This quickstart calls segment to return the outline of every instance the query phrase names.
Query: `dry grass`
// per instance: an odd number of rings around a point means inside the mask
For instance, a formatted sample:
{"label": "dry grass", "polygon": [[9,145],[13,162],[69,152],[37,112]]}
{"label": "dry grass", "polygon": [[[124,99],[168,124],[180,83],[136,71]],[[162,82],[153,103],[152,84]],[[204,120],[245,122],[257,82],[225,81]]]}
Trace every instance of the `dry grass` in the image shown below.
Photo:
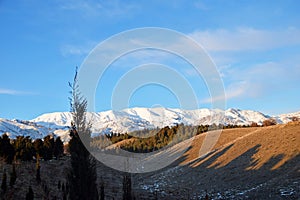
{"label": "dry grass", "polygon": [[[218,141],[214,147],[215,152],[201,161],[195,163],[191,166],[196,167],[206,161],[229,146],[232,145],[225,153],[217,158],[209,167],[223,167],[249,150],[258,145],[259,147],[257,151],[252,158],[253,160],[251,165],[246,169],[259,169],[271,159],[280,157],[280,160],[272,168],[273,170],[278,168],[284,164],[284,163],[300,154],[300,122],[294,122],[288,124],[257,128],[251,128],[229,129],[223,130]],[[200,148],[206,135],[207,134],[196,136],[189,151],[184,154],[186,158],[181,164],[187,164],[198,158]]]}
{"label": "dry grass", "polygon": [[[140,182],[153,190],[155,186],[154,182],[160,184],[159,190],[167,195],[160,195],[159,199],[189,199],[192,195],[194,200],[197,196],[203,199],[207,191],[215,199],[283,199],[300,199],[300,190],[299,186],[300,178],[300,122],[295,122],[284,125],[279,125],[267,127],[262,127],[227,129],[222,132],[211,152],[204,157],[199,157],[199,153],[204,140],[208,133],[196,136],[191,143],[179,143],[178,146],[190,145],[190,147],[180,159],[171,166],[166,169],[147,175],[138,176]],[[283,196],[283,190],[286,196]]]}

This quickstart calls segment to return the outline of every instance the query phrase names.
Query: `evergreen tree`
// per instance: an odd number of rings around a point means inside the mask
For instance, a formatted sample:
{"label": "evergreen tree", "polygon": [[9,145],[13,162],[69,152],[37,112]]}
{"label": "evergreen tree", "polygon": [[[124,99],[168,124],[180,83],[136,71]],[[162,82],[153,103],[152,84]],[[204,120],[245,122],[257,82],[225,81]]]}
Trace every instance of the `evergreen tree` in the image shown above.
{"label": "evergreen tree", "polygon": [[24,136],[17,136],[17,137],[14,141],[14,148],[16,152],[16,157],[21,160],[26,161],[32,160],[32,158],[34,154],[34,150],[32,142],[29,136],[25,138]]}
{"label": "evergreen tree", "polygon": [[104,184],[102,180],[100,187],[100,200],[104,200],[105,198],[104,188]]}
{"label": "evergreen tree", "polygon": [[124,177],[123,178],[123,200],[130,200],[132,199],[131,192],[131,177],[129,173],[125,173]]}
{"label": "evergreen tree", "polygon": [[69,186],[68,182],[66,182],[65,187],[66,193],[70,192],[69,191]]}
{"label": "evergreen tree", "polygon": [[2,141],[2,137],[0,137],[0,157],[4,156],[3,155]]}
{"label": "evergreen tree", "polygon": [[61,181],[59,179],[58,184],[58,188],[60,191],[61,187]]}
{"label": "evergreen tree", "polygon": [[63,200],[67,200],[67,196],[65,192],[63,192]]}
{"label": "evergreen tree", "polygon": [[33,159],[34,154],[35,156],[34,149],[32,141],[28,135],[25,139],[24,137],[25,145],[25,151],[24,160],[28,161]]}
{"label": "evergreen tree", "polygon": [[66,184],[62,183],[62,188],[61,186],[63,193],[65,190],[65,185]]}
{"label": "evergreen tree", "polygon": [[2,181],[1,188],[4,193],[6,192],[7,186],[7,178],[6,171],[5,169],[2,177]]}
{"label": "evergreen tree", "polygon": [[60,138],[61,137],[57,137],[55,141],[53,152],[53,154],[56,158],[56,159],[60,157],[62,154],[63,156],[64,148],[63,143]]}
{"label": "evergreen tree", "polygon": [[98,199],[98,195],[96,181],[97,177],[96,170],[96,163],[94,159],[84,145],[89,146],[90,142],[90,124],[87,123],[86,118],[87,101],[84,99],[79,90],[77,82],[77,69],[76,71],[73,84],[69,83],[71,90],[71,96],[70,101],[71,107],[71,111],[73,115],[73,122],[71,125],[70,133],[71,139],[69,143],[69,149],[71,156],[71,167],[67,178],[69,186],[69,199],[75,200],[79,200],[84,199],[94,200]]}
{"label": "evergreen tree", "polygon": [[45,137],[44,138],[43,146],[44,156],[44,160],[51,160],[53,157],[54,142],[54,138],[49,135]]}
{"label": "evergreen tree", "polygon": [[13,164],[12,173],[11,171],[10,178],[10,186],[12,187],[15,183],[17,176],[16,175],[15,164]]}
{"label": "evergreen tree", "polygon": [[10,142],[10,140],[7,134],[3,134],[1,140],[1,145],[0,147],[1,151],[0,149],[2,156],[3,156],[6,163],[11,164],[14,158],[15,152],[13,146]]}
{"label": "evergreen tree", "polygon": [[42,157],[44,156],[43,147],[43,141],[40,139],[36,139],[33,143],[33,148],[34,146],[35,153]]}
{"label": "evergreen tree", "polygon": [[36,162],[36,179],[39,184],[41,182],[40,171],[40,163],[39,162],[40,158],[38,154]]}
{"label": "evergreen tree", "polygon": [[26,200],[34,200],[34,194],[31,186],[29,186],[29,189],[26,195]]}

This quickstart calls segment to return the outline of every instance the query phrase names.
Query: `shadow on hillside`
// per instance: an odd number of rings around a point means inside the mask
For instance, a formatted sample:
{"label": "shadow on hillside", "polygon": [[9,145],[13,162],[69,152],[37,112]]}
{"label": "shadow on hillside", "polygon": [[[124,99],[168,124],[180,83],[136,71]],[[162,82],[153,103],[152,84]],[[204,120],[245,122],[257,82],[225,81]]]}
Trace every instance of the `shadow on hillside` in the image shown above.
{"label": "shadow on hillside", "polygon": [[[206,194],[206,191],[212,195],[222,195],[227,198],[233,195],[239,196],[243,199],[244,195],[255,199],[259,198],[270,199],[280,197],[280,192],[282,187],[288,187],[295,182],[300,181],[300,157],[299,155],[289,160],[283,165],[275,170],[271,170],[277,163],[281,161],[284,155],[280,154],[268,160],[263,166],[258,169],[248,169],[257,165],[257,161],[253,160],[253,156],[258,152],[260,145],[255,146],[223,166],[216,162],[220,156],[224,155],[234,145],[230,145],[219,152],[211,153],[200,159],[197,159],[187,165],[179,167],[174,167],[185,161],[186,156],[181,157],[170,166],[157,172],[139,175],[136,177],[143,177],[138,184],[151,185],[155,183],[161,183],[157,190],[159,190],[160,199],[189,199],[201,195]],[[292,195],[300,197],[300,189],[296,184]]]}

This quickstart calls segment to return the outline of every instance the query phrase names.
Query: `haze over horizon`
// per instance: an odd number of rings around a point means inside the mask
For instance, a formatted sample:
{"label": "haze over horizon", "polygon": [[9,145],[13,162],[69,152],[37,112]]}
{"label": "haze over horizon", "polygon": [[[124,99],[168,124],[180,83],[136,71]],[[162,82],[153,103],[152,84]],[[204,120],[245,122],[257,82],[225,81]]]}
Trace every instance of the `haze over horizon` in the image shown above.
{"label": "haze over horizon", "polygon": [[[253,3],[220,1],[179,1],[175,0],[166,2],[154,1],[93,1],[76,0],[43,2],[34,0],[30,1],[22,0],[15,2],[5,0],[0,2],[0,24],[2,28],[0,40],[0,67],[0,118],[14,118],[27,120],[32,119],[44,113],[59,111],[69,111],[69,91],[68,82],[73,80],[75,67],[80,66],[91,50],[99,43],[115,34],[131,29],[146,27],[158,27],[170,29],[183,33],[197,41],[207,52],[216,65],[224,84],[226,99],[226,108],[233,108],[254,110],[273,115],[300,111],[300,17],[298,1],[262,1]],[[129,70],[139,65],[150,63],[160,63],[171,67],[182,75],[195,90],[199,108],[211,108],[210,95],[203,79],[195,72],[191,66],[178,57],[159,51],[140,51],[116,60],[105,73],[98,85],[96,96],[96,111],[111,110],[111,96],[116,85],[122,76]],[[180,107],[180,103],[173,92],[161,85],[153,84],[138,88],[132,95],[128,103],[128,107],[152,107],[156,105],[174,108]],[[197,109],[193,107],[184,109]]]}

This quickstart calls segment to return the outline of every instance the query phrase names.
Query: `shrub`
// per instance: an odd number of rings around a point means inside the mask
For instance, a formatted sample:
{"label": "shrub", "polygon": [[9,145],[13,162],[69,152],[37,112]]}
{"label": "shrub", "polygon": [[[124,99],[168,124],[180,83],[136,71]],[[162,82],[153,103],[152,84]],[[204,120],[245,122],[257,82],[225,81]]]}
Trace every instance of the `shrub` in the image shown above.
{"label": "shrub", "polygon": [[278,124],[277,123],[275,119],[271,118],[271,119],[264,120],[263,122],[263,126],[270,126]]}

